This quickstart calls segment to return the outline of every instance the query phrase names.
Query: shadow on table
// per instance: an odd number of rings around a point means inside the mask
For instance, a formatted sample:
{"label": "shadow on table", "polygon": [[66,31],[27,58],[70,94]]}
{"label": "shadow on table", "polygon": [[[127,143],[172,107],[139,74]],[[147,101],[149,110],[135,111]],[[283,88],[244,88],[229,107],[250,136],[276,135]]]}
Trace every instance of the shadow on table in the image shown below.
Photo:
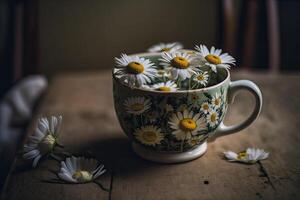
{"label": "shadow on table", "polygon": [[157,170],[165,166],[165,165],[145,160],[139,157],[135,154],[131,148],[131,144],[129,140],[125,137],[120,136],[120,137],[109,138],[100,140],[101,141],[96,141],[89,147],[95,157],[101,161],[109,168],[116,172],[126,176],[132,174],[142,173],[149,170]]}

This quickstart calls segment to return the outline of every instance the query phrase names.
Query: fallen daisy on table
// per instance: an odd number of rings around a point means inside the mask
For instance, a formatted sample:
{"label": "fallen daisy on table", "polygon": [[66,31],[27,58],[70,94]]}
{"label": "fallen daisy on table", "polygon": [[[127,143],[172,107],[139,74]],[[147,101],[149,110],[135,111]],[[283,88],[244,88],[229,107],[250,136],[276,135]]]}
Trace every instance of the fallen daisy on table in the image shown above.
{"label": "fallen daisy on table", "polygon": [[98,177],[106,172],[105,168],[104,170],[104,165],[100,164],[97,160],[93,159],[89,159],[84,157],[76,157],[74,156],[66,158],[66,160],[61,162],[61,166],[60,171],[57,176],[62,180],[71,183],[83,183],[94,182],[94,180],[98,178]]}
{"label": "fallen daisy on table", "polygon": [[257,161],[267,159],[269,155],[269,153],[264,151],[263,149],[248,148],[246,149],[248,150],[237,153],[230,151],[223,152],[226,159],[228,159],[228,161],[235,162],[241,162],[245,163],[252,164],[256,163]]}
{"label": "fallen daisy on table", "polygon": [[23,148],[23,158],[27,160],[33,160],[32,167],[36,167],[40,159],[44,156],[50,155],[53,151],[56,145],[61,146],[57,144],[57,139],[61,124],[62,120],[62,116],[57,117],[53,116],[48,120],[47,118],[40,118],[38,119],[38,123],[35,131],[33,135],[29,136],[29,139]]}

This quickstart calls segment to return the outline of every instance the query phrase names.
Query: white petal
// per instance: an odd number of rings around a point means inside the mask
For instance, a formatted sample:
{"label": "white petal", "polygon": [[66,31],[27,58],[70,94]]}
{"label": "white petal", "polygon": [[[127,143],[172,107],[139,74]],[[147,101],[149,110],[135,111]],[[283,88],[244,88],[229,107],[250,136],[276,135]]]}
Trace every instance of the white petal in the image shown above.
{"label": "white petal", "polygon": [[94,174],[93,177],[94,179],[98,178],[98,177],[106,172],[106,169],[102,169],[104,168],[103,164],[102,167],[96,171],[96,170],[92,173]]}
{"label": "white petal", "polygon": [[224,156],[230,161],[237,161],[237,156],[238,156],[235,152],[229,151],[225,151],[227,152],[223,152]]}
{"label": "white petal", "polygon": [[73,165],[73,164],[70,159],[69,156],[67,159],[66,157],[66,162],[65,163],[67,167],[70,171],[76,171],[76,169]]}
{"label": "white petal", "polygon": [[33,162],[32,166],[35,167],[37,166],[39,159],[40,161],[41,155],[38,155],[33,161]]}
{"label": "white petal", "polygon": [[28,152],[24,154],[23,153],[23,158],[26,159],[31,159],[36,157],[40,154],[39,150],[35,149],[33,150]]}
{"label": "white petal", "polygon": [[59,178],[62,178],[60,179],[64,180],[68,182],[76,183],[78,182],[69,175],[69,174],[64,173],[60,173],[58,174]]}

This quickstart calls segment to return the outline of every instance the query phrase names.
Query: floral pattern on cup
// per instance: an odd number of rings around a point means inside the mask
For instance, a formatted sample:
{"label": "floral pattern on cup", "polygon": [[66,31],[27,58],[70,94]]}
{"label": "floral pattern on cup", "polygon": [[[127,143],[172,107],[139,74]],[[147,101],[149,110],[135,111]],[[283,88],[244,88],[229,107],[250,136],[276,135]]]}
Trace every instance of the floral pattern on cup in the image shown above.
{"label": "floral pattern on cup", "polygon": [[114,84],[115,106],[120,123],[123,129],[130,138],[135,142],[151,150],[171,152],[182,152],[191,149],[204,142],[216,129],[224,117],[227,107],[227,87],[217,89],[215,93],[210,92],[192,92],[180,95],[153,95],[145,93],[131,93],[123,90]]}

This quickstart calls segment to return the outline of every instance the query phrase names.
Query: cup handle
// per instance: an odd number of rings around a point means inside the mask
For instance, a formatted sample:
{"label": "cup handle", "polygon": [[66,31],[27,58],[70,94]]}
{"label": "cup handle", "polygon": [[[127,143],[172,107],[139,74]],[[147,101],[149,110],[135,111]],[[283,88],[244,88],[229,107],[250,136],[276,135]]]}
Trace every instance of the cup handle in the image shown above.
{"label": "cup handle", "polygon": [[260,90],[256,84],[251,81],[247,80],[240,80],[236,81],[230,82],[228,94],[228,102],[229,104],[233,103],[235,97],[239,90],[246,90],[250,92],[255,98],[255,105],[254,109],[249,117],[241,123],[236,125],[226,126],[222,121],[221,123],[217,129],[216,133],[216,137],[222,136],[234,133],[240,131],[245,128],[249,126],[259,115],[262,107],[262,102],[263,102],[262,98],[262,94]]}

